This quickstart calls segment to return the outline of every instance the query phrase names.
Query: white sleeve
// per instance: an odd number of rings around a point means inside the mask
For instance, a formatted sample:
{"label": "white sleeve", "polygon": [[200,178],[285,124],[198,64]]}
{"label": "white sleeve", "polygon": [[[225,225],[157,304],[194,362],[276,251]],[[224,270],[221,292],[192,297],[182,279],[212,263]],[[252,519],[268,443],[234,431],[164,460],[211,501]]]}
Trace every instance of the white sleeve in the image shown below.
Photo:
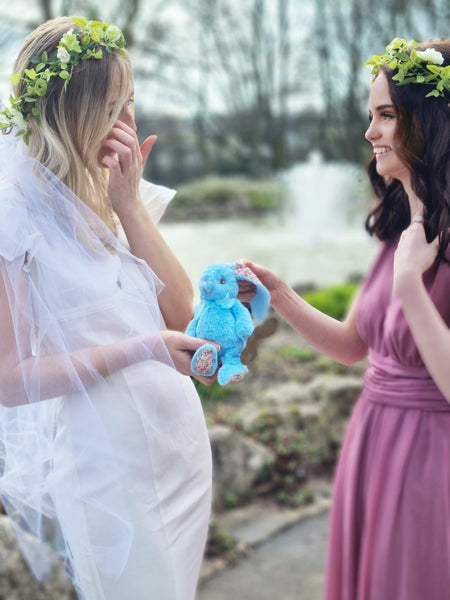
{"label": "white sleeve", "polygon": [[151,183],[141,178],[139,189],[142,198],[155,222],[158,223],[162,217],[169,203],[176,194],[175,190],[162,186]]}

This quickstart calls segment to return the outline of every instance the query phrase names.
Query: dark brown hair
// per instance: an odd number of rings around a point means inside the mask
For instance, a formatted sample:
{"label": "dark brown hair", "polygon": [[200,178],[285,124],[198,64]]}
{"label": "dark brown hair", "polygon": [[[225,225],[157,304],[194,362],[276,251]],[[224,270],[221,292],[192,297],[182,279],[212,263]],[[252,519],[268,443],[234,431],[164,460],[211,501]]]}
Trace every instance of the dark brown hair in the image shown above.
{"label": "dark brown hair", "polygon": [[[403,163],[408,166],[411,172],[412,189],[425,206],[424,217],[425,230],[428,242],[440,235],[439,256],[445,260],[445,253],[449,242],[450,212],[450,109],[448,105],[450,98],[436,97],[425,97],[431,89],[425,85],[415,84],[397,85],[391,78],[397,71],[382,67],[387,80],[392,101],[396,109],[397,117],[396,139],[398,147],[398,154]],[[391,239],[398,235],[410,224],[411,218],[409,205],[407,196],[400,181],[380,176],[376,170],[376,160],[373,156],[368,165],[369,178],[379,202],[366,218],[366,231],[382,240]],[[450,40],[438,40],[420,44],[419,49],[433,48],[441,53],[444,58],[443,66],[450,65]]]}

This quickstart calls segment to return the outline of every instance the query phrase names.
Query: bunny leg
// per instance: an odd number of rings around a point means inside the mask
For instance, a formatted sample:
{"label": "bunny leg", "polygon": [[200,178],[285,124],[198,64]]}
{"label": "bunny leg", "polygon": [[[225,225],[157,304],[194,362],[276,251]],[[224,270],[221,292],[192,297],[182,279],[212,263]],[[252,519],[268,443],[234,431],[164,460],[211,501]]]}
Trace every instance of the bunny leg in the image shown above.
{"label": "bunny leg", "polygon": [[210,344],[203,344],[195,353],[191,362],[191,369],[193,373],[200,375],[210,376],[216,371],[218,364],[218,356],[216,348]]}
{"label": "bunny leg", "polygon": [[233,353],[229,354],[224,354],[221,358],[222,365],[218,372],[218,383],[223,386],[231,382],[237,381],[243,378],[249,370],[240,360],[240,356]]}

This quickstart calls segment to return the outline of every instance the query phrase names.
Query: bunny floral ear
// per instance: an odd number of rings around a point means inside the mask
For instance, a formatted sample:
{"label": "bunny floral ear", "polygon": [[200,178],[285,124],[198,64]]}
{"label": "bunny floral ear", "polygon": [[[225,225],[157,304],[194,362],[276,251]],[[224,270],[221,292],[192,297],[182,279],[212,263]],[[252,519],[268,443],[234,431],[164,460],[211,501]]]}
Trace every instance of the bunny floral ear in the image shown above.
{"label": "bunny floral ear", "polygon": [[262,322],[266,318],[270,305],[270,294],[267,288],[262,283],[253,271],[242,262],[238,260],[233,265],[233,270],[235,275],[238,280],[245,280],[253,283],[256,287],[256,295],[251,299],[250,304],[253,315],[257,321]]}

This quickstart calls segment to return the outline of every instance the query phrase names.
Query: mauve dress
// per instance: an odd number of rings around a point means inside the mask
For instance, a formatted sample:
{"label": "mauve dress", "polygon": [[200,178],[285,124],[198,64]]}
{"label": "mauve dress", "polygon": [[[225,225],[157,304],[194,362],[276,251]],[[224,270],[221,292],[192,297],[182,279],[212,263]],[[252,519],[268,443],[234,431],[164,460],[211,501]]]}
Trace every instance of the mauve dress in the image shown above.
{"label": "mauve dress", "polygon": [[[450,405],[435,385],[423,363],[397,298],[392,295],[393,259],[398,239],[383,245],[371,271],[362,288],[357,307],[357,325],[359,333],[369,346],[369,361],[362,394],[355,406],[344,441],[335,480],[327,569],[326,600],[450,600]],[[441,262],[432,266],[423,276],[426,288],[443,319],[450,327],[450,265]]]}

